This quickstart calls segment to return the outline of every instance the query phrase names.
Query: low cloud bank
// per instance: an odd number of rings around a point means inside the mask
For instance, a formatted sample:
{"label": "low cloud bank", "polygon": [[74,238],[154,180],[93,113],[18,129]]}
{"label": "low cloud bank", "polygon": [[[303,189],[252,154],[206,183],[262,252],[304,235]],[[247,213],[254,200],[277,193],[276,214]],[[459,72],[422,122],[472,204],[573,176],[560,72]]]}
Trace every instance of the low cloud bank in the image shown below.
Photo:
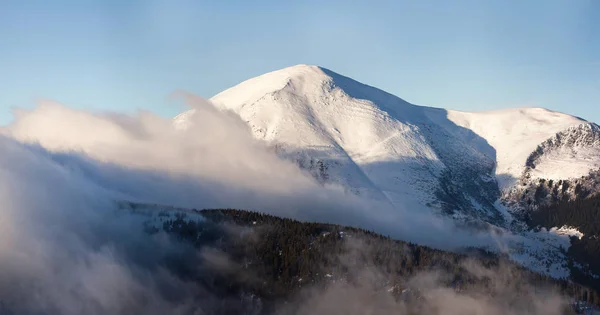
{"label": "low cloud bank", "polygon": [[34,110],[17,112],[15,122],[3,129],[0,141],[0,196],[3,201],[0,214],[0,314],[4,310],[22,314],[122,314],[127,313],[164,314],[187,314],[191,308],[212,303],[209,292],[205,292],[206,301],[185,301],[205,289],[181,281],[162,268],[160,263],[165,256],[183,249],[158,236],[150,238],[137,228],[138,220],[118,211],[115,201],[124,200],[196,208],[214,208],[223,207],[257,210],[280,216],[357,226],[402,239],[443,248],[465,245],[494,245],[490,235],[473,236],[457,230],[447,222],[426,214],[421,215],[392,208],[388,205],[347,195],[338,187],[322,187],[293,163],[281,159],[261,143],[254,140],[245,123],[233,114],[219,111],[209,103],[191,95],[184,94],[185,101],[197,111],[190,128],[177,131],[171,121],[143,111],[134,116],[115,114],[96,114],[70,109],[56,103],[44,101]]}

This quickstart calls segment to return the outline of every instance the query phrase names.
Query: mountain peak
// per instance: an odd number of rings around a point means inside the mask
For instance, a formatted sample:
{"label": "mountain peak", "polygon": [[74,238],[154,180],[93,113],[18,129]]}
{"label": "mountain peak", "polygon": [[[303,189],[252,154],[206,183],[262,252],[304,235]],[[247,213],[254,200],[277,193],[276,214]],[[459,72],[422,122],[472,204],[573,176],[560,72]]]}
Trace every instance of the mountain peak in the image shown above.
{"label": "mountain peak", "polygon": [[222,105],[229,109],[235,110],[246,104],[250,104],[255,102],[259,99],[268,94],[274,93],[288,87],[297,89],[301,89],[308,84],[314,88],[332,79],[327,75],[321,67],[303,64],[297,65],[269,72],[244,81],[212,97],[211,101],[218,105]]}
{"label": "mountain peak", "polygon": [[323,67],[317,65],[303,64],[298,64],[291,66],[277,70],[276,70],[272,72],[280,71],[284,71],[292,73],[295,72],[300,71],[298,72],[314,71],[318,72],[320,71],[322,72]]}
{"label": "mountain peak", "polygon": [[329,77],[329,75],[325,72],[334,73],[322,67],[314,65],[302,64],[296,64],[298,65],[291,66],[284,68],[272,71],[245,81],[255,80],[261,78],[263,79],[268,78],[272,79],[275,78],[281,78],[285,77],[292,80],[306,78],[312,79]]}
{"label": "mountain peak", "polygon": [[[393,112],[398,110],[411,111],[415,106],[410,104],[396,96],[379,89],[357,81],[320,66],[301,64],[273,71],[247,80],[212,97],[211,101],[221,108],[239,112],[245,106],[253,104],[265,97],[285,98],[294,97],[303,98],[306,103],[312,103],[331,98],[340,98],[360,100],[370,103],[372,107],[376,107],[385,111]],[[275,105],[281,102],[270,102]],[[335,102],[337,104],[343,105],[343,103]]]}
{"label": "mountain peak", "polygon": [[[462,112],[412,105],[389,93],[318,66],[301,64],[270,72],[245,81],[214,96],[211,100],[218,108],[234,112],[247,124],[254,137],[278,148],[278,152],[313,172],[319,180],[338,184],[351,191],[364,195],[379,196],[397,206],[404,205],[411,208],[432,207],[452,213],[451,207],[463,209],[472,215],[497,219],[499,215],[494,203],[496,197],[516,184],[525,171],[528,158],[541,143],[570,127],[581,125],[583,121],[575,117],[541,108],[517,108],[475,113]],[[564,178],[581,175],[569,167],[573,159],[566,163],[562,150],[556,157],[551,156],[536,164],[539,177],[553,175],[555,169],[565,169],[559,175]],[[176,126],[185,127],[194,109],[175,118]],[[454,195],[456,185],[461,185],[470,196]],[[597,162],[594,157],[591,163],[582,164],[581,170]],[[476,194],[477,190],[490,192],[483,197]],[[580,150],[584,155],[592,151]],[[440,203],[439,195],[446,196]],[[574,159],[581,159],[581,154]]]}

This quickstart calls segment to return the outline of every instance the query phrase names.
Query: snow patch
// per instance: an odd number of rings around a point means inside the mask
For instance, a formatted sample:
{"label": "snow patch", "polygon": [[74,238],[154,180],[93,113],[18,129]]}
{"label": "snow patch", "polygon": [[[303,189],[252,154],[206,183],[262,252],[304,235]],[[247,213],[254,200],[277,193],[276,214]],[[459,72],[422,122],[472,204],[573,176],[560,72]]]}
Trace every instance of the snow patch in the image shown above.
{"label": "snow patch", "polygon": [[555,227],[551,228],[549,232],[554,233],[558,235],[565,235],[570,237],[572,236],[576,237],[580,239],[585,235],[574,227],[566,226],[566,225],[559,228]]}
{"label": "snow patch", "polygon": [[546,153],[541,156],[536,163],[536,167],[530,171],[531,178],[536,179],[540,178],[556,180],[563,179],[577,178],[588,175],[591,170],[600,168],[600,147],[573,147],[571,148],[563,148]]}

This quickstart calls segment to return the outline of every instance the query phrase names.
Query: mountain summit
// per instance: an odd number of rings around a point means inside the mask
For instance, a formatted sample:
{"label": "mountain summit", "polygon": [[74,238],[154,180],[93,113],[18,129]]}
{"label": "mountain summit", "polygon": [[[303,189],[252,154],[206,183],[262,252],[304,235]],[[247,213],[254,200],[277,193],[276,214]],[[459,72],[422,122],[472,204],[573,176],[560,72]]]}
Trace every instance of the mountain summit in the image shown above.
{"label": "mountain summit", "polygon": [[[297,65],[252,78],[220,93],[210,99],[217,107],[237,113],[250,127],[254,136],[277,148],[280,155],[297,162],[299,166],[312,173],[318,181],[339,184],[353,193],[387,200],[395,206],[418,210],[424,208],[462,218],[473,218],[504,225],[507,216],[496,202],[506,193],[514,189],[524,176],[559,180],[587,175],[590,170],[598,166],[600,151],[595,145],[563,148],[536,160],[535,173],[527,163],[544,143],[573,128],[582,130],[579,136],[586,137],[585,133],[597,133],[598,128],[582,119],[541,108],[520,108],[486,112],[470,113],[413,105],[393,95],[318,66]],[[184,127],[194,109],[176,116],[175,123]]]}

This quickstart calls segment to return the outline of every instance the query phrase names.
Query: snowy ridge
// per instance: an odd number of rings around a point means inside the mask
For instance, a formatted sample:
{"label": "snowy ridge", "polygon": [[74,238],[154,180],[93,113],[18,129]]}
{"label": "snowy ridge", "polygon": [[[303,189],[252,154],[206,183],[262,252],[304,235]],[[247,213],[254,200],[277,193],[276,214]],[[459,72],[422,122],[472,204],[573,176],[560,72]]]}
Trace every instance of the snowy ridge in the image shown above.
{"label": "snowy ridge", "polygon": [[[413,105],[393,95],[316,66],[298,65],[252,78],[218,94],[210,100],[220,108],[234,112],[247,122],[255,137],[273,145],[281,155],[297,161],[299,166],[307,169],[321,180],[342,185],[352,192],[385,198],[395,205],[417,210],[427,208],[455,215],[479,218],[496,222],[502,219],[494,204],[503,191],[515,185],[525,170],[529,156],[543,142],[569,127],[578,126],[585,122],[579,118],[539,108],[522,108],[476,113],[461,112]],[[175,124],[184,128],[188,115],[194,115],[192,110],[175,117]],[[560,158],[553,158],[554,163],[544,164],[553,169],[563,169]]]}
{"label": "snowy ridge", "polygon": [[[475,113],[462,112],[414,105],[388,93],[317,66],[298,65],[265,74],[245,81],[214,96],[211,100],[218,108],[235,113],[248,124],[255,138],[265,141],[281,156],[294,161],[320,182],[340,185],[355,194],[387,200],[393,205],[411,211],[431,211],[445,214],[464,222],[485,223],[466,226],[484,226],[489,223],[508,228],[514,221],[509,209],[498,200],[516,187],[532,161],[530,156],[542,148],[542,154],[534,159],[536,176],[553,177],[570,177],[594,166],[600,161],[598,127],[576,117],[540,108],[521,108]],[[561,277],[568,274],[560,248],[568,247],[568,235],[576,235],[564,228],[541,233],[522,232],[511,252],[512,258],[534,269]],[[190,109],[173,119],[177,127],[184,128],[195,111]],[[580,166],[575,172],[567,172],[575,161]],[[552,261],[550,265],[536,263],[542,261]]]}
{"label": "snowy ridge", "polygon": [[543,142],[533,151],[527,159],[524,171],[519,180],[518,184],[503,192],[502,199],[504,203],[511,204],[513,214],[520,216],[526,215],[527,211],[533,211],[540,206],[547,206],[559,200],[575,200],[579,198],[586,198],[600,192],[600,182],[597,177],[600,170],[600,127],[591,123],[582,123],[559,132]]}
{"label": "snowy ridge", "polygon": [[[493,159],[483,154],[470,143],[466,143],[457,134],[438,127],[431,117],[442,119],[445,111],[412,105],[390,94],[319,67],[300,65],[266,74],[244,82],[215,96],[211,99],[218,107],[235,112],[250,126],[255,137],[277,146],[282,155],[296,159],[301,166],[312,159],[325,165],[328,181],[342,185],[351,191],[385,198],[395,205],[418,210],[427,207],[450,213],[462,208],[471,213],[478,213],[486,217],[497,217],[492,204],[497,197],[495,192],[483,195],[480,191],[495,191],[495,182],[491,173],[494,167]],[[470,187],[471,193],[464,195],[455,188],[465,183],[466,177],[478,178],[476,185],[491,186],[486,188]],[[184,126],[187,115],[193,115],[193,110],[174,118],[177,125]],[[467,176],[449,170],[457,167],[472,173]],[[465,130],[469,137],[475,136]]]}
{"label": "snowy ridge", "polygon": [[497,167],[495,173],[501,188],[506,189],[515,184],[525,170],[527,158],[537,147],[541,143],[557,133],[570,127],[582,124],[583,120],[579,118],[541,108],[518,108],[476,113],[449,111],[448,118],[458,125],[471,130],[486,140],[495,151]]}
{"label": "snowy ridge", "polygon": [[[538,178],[551,179],[555,180],[558,179],[577,178],[588,175],[591,170],[600,168],[600,127],[595,124],[585,123],[567,129],[558,133],[551,138],[540,144],[527,160],[528,174],[532,179]],[[569,167],[561,167],[567,165]]]}

